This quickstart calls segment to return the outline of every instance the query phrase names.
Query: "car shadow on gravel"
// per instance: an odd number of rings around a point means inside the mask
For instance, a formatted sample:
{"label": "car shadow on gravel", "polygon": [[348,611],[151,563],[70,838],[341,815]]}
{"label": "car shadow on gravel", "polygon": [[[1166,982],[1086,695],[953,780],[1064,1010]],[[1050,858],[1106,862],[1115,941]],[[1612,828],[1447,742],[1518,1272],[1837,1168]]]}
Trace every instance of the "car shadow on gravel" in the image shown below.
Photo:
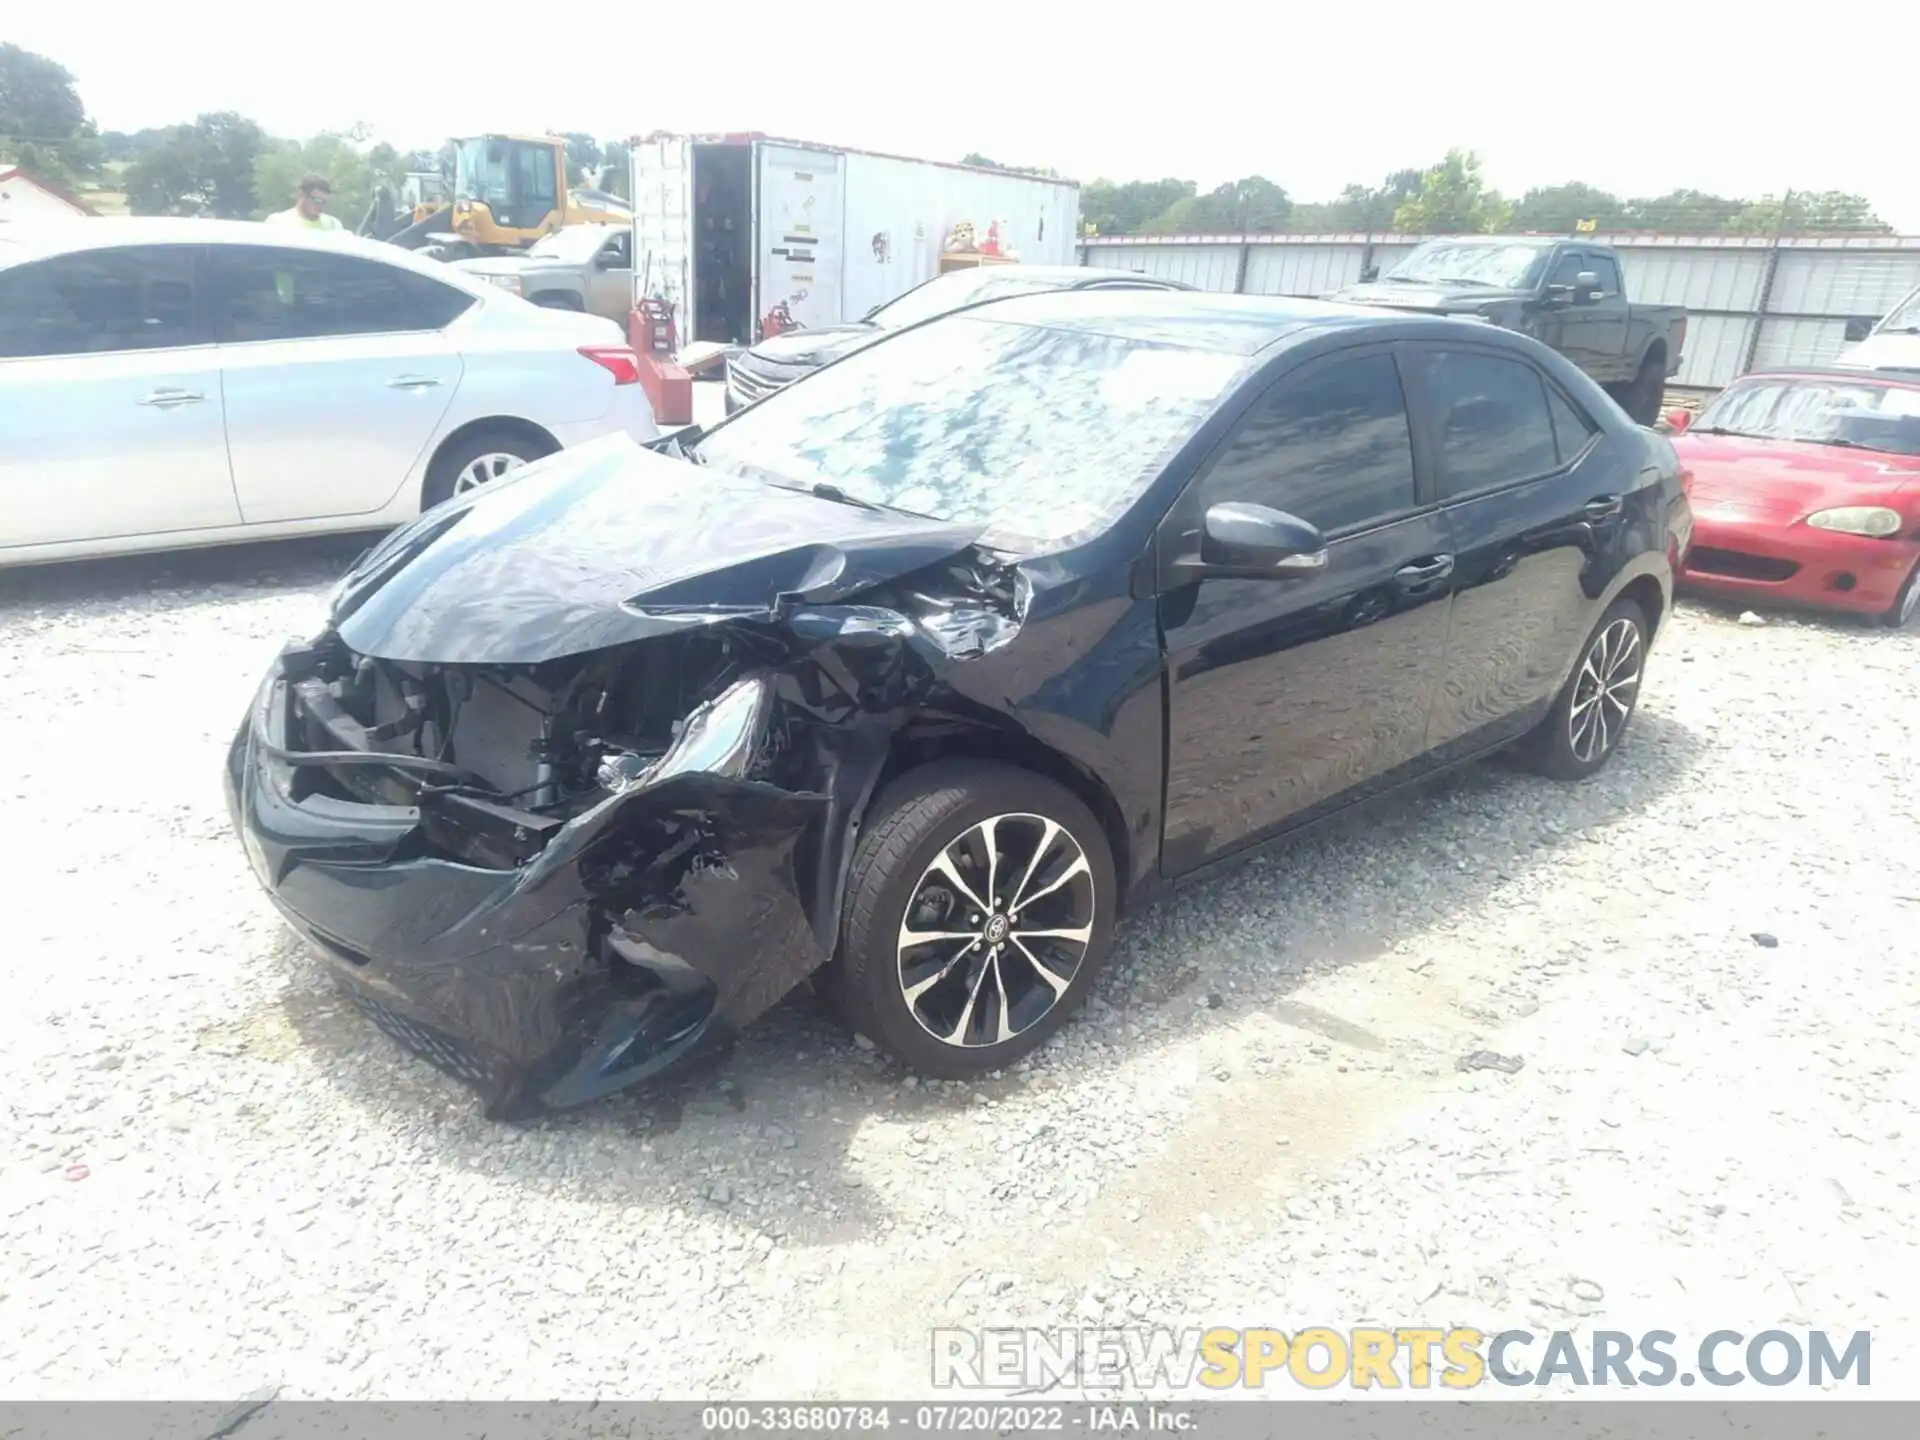
{"label": "car shadow on gravel", "polygon": [[109,607],[137,601],[148,608],[277,590],[296,590],[332,584],[383,532],[372,531],[0,569],[0,613],[54,606],[81,610],[93,605]]}
{"label": "car shadow on gravel", "polygon": [[550,1190],[557,1165],[575,1197],[614,1206],[695,1207],[797,1245],[828,1245],[875,1234],[897,1219],[862,1183],[866,1127],[878,1120],[910,1157],[977,1105],[1070,1088],[1080,1079],[1112,1081],[1133,1047],[1170,1046],[1258,1011],[1324,1041],[1365,1052],[1387,1049],[1380,1036],[1288,997],[1312,978],[1388,951],[1485,904],[1497,887],[1519,881],[1675,790],[1701,760],[1705,747],[1686,727],[1656,711],[1642,713],[1610,769],[1585,785],[1559,786],[1495,760],[1465,767],[1342,815],[1208,880],[1181,888],[1128,919],[1088,1009],[1036,1056],[1010,1072],[970,1084],[925,1082],[854,1041],[807,986],[740,1035],[731,1052],[653,1086],[524,1126],[487,1123],[467,1091],[402,1053],[336,994],[316,963],[288,947],[292,983],[283,1000],[285,1019],[313,1049],[331,1084],[373,1125],[431,1129],[438,1162],[495,1175],[505,1184]]}
{"label": "car shadow on gravel", "polygon": [[1685,611],[1723,623],[1738,623],[1741,615],[1751,612],[1762,621],[1761,628],[1794,628],[1823,630],[1866,637],[1920,634],[1920,623],[1898,630],[1889,628],[1876,616],[1855,612],[1761,602],[1752,604],[1712,595],[1687,594],[1677,603]]}

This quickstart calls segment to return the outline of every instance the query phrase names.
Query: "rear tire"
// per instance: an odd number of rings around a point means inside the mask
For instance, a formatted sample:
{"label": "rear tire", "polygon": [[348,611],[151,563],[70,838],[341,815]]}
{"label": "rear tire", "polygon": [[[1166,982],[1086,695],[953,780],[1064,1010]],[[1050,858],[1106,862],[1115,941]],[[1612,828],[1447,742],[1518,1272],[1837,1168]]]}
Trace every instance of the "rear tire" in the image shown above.
{"label": "rear tire", "polygon": [[1622,394],[1622,405],[1632,420],[1641,425],[1654,425],[1658,419],[1665,388],[1663,365],[1658,357],[1649,355],[1643,362],[1634,380]]}
{"label": "rear tire", "polygon": [[431,463],[422,491],[422,509],[429,509],[457,495],[551,453],[556,447],[519,432],[502,428],[483,428],[444,448]]}
{"label": "rear tire", "polygon": [[1892,606],[1879,617],[1882,624],[1891,629],[1897,630],[1906,627],[1920,611],[1920,561],[1916,561]]}
{"label": "rear tire", "polygon": [[850,1026],[895,1059],[936,1078],[966,1080],[1001,1069],[1042,1045],[1083,1002],[1108,952],[1117,889],[1106,833],[1086,805],[1065,787],[1036,774],[993,761],[939,761],[904,775],[876,800],[851,866],[838,957],[822,976],[822,989]]}
{"label": "rear tire", "polygon": [[1622,597],[1609,606],[1580,652],[1580,660],[1544,720],[1521,744],[1518,755],[1531,769],[1556,780],[1575,782],[1597,775],[1616,751],[1636,708],[1641,687],[1648,642],[1646,617],[1636,601]]}

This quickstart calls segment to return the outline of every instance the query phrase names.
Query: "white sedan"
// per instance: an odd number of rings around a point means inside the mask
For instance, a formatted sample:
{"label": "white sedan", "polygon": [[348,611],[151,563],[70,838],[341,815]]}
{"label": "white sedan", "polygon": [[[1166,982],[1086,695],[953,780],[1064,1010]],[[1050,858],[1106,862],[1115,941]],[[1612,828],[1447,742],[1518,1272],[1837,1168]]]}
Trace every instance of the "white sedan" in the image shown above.
{"label": "white sedan", "polygon": [[438,263],[373,241],[231,221],[115,218],[5,227],[0,233],[0,565],[389,527],[442,500],[548,453],[615,433],[648,440],[659,433],[628,341],[610,320],[539,307]]}

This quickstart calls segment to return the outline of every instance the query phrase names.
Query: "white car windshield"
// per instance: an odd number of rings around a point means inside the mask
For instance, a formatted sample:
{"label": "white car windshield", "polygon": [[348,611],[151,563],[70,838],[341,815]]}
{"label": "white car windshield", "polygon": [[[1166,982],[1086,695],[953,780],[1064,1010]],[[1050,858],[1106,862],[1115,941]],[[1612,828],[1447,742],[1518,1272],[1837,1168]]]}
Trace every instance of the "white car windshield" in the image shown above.
{"label": "white car windshield", "polygon": [[1911,333],[1920,332],[1920,288],[1911,293],[1891,312],[1884,318],[1876,328],[1879,333]]}
{"label": "white car windshield", "polygon": [[1015,265],[954,272],[930,280],[872,312],[867,318],[872,323],[890,329],[904,328],[969,305],[1010,296],[1062,289],[1057,281],[1021,274]]}
{"label": "white car windshield", "polygon": [[1076,541],[1116,518],[1234,384],[1247,362],[1237,356],[1068,329],[1041,328],[967,314],[892,337],[767,397],[696,443],[695,458],[720,468],[802,488],[825,482],[855,498],[947,520],[981,523],[989,545],[1031,553]]}

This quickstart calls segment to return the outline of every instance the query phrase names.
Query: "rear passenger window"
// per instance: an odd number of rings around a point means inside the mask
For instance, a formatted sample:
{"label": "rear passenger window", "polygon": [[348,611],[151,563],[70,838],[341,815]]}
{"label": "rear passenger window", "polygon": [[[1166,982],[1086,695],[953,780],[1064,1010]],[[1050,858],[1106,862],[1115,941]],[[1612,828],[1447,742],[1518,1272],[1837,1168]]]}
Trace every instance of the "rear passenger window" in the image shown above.
{"label": "rear passenger window", "polygon": [[1312,362],[1257,402],[1201,485],[1205,504],[1245,500],[1291,513],[1329,532],[1359,526],[1410,509],[1416,502],[1410,431],[1398,372],[1391,355],[1376,353]]}
{"label": "rear passenger window", "polygon": [[201,344],[209,339],[197,323],[194,284],[195,246],[143,246],[88,250],[19,265],[0,272],[0,357],[13,358],[134,351]]}
{"label": "rear passenger window", "polygon": [[400,268],[350,255],[286,248],[222,246],[213,251],[224,281],[222,307],[226,338],[234,342],[301,339],[386,333],[439,328],[471,303],[471,297]]}
{"label": "rear passenger window", "polygon": [[1559,392],[1550,382],[1545,388],[1560,461],[1564,463],[1571,461],[1583,450],[1596,431],[1596,427]]}
{"label": "rear passenger window", "polygon": [[1555,470],[1561,463],[1543,379],[1525,362],[1478,352],[1430,350],[1425,357],[1426,387],[1434,408],[1441,441],[1441,492],[1448,497],[1536,477]]}

